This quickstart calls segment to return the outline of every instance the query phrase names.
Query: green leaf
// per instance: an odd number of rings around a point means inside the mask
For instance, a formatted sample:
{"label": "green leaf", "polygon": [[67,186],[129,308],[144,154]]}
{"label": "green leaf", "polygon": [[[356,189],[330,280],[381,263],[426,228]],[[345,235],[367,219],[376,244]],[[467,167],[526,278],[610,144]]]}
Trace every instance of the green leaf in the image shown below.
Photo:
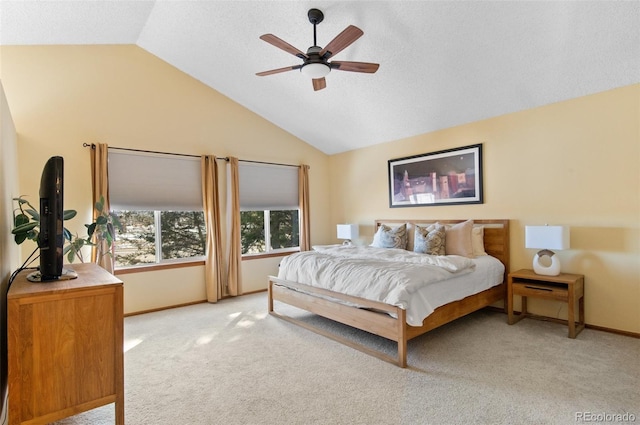
{"label": "green leaf", "polygon": [[85,225],[87,228],[87,233],[89,238],[91,238],[93,235],[95,231],[96,227],[96,223],[93,223],[89,225]]}
{"label": "green leaf", "polygon": [[25,210],[34,220],[39,221],[40,219],[40,215],[38,211],[32,208],[27,208],[29,209],[25,209]]}
{"label": "green leaf", "polygon": [[63,235],[65,240],[70,241],[72,240],[72,235],[70,231],[66,228],[63,228]]}
{"label": "green leaf", "polygon": [[107,225],[106,227],[109,235],[113,240],[115,237],[115,231],[113,223],[107,223]]}
{"label": "green leaf", "polygon": [[65,210],[63,213],[63,220],[69,220],[73,218],[77,215],[77,211],[75,210]]}
{"label": "green leaf", "polygon": [[17,201],[21,209],[22,209],[22,205],[26,204],[28,207],[35,211],[36,209],[35,207],[28,202],[29,201],[23,198],[25,197],[22,196],[18,198],[14,198],[14,201]]}
{"label": "green leaf", "polygon": [[75,258],[75,251],[73,250],[69,250],[67,255],[67,259],[69,263],[73,263],[73,262]]}
{"label": "green leaf", "polygon": [[101,200],[97,202],[96,201],[95,208],[99,213],[101,213],[103,212],[104,204],[104,198],[101,198]]}
{"label": "green leaf", "polygon": [[96,218],[96,222],[98,225],[102,225],[107,224],[107,218],[103,216],[99,216]]}
{"label": "green leaf", "polygon": [[122,232],[123,230],[123,228],[118,216],[114,213],[109,213],[109,215],[111,218],[113,224],[118,230]]}
{"label": "green leaf", "polygon": [[16,227],[12,230],[12,234],[26,233],[31,230],[35,228],[40,223],[34,222],[29,222]]}
{"label": "green leaf", "polygon": [[27,223],[30,221],[29,217],[24,214],[19,214],[15,216],[14,221],[14,227],[18,227]]}
{"label": "green leaf", "polygon": [[15,242],[19,245],[24,242],[27,238],[27,234],[26,233],[22,233],[20,234],[16,234],[14,237]]}

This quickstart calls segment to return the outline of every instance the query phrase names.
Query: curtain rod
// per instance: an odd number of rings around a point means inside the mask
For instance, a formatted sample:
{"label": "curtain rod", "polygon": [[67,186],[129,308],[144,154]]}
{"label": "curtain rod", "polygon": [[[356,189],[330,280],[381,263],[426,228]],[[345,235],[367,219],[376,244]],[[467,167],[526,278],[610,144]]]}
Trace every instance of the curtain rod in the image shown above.
{"label": "curtain rod", "polygon": [[[115,147],[109,146],[108,149],[128,151],[144,153],[161,154],[165,155],[180,156],[187,157],[200,158],[200,156],[198,155],[186,154],[166,152],[154,151],[129,148],[125,148]],[[90,147],[91,149],[95,149],[96,145],[92,143],[91,144],[83,143],[83,147]],[[227,158],[217,158],[219,159],[223,159],[227,160]]]}
{"label": "curtain rod", "polygon": [[[238,161],[240,162],[261,164],[270,165],[284,166],[291,167],[300,168],[300,166],[298,165],[279,163],[269,162],[250,160],[245,160],[239,159]],[[228,162],[228,158],[224,158],[227,160]]]}
{"label": "curtain rod", "polygon": [[[144,153],[148,153],[168,155],[188,157],[198,158],[202,157],[199,155],[185,154],[177,153],[154,151],[148,150],[144,150],[129,148],[113,147],[109,146],[108,149],[128,151]],[[287,166],[299,168],[299,165],[286,164],[280,163],[268,162],[249,160],[238,160],[241,162],[256,163],[270,165]],[[96,146],[94,143],[89,144],[87,143],[83,143],[83,147],[89,147],[94,150]],[[229,161],[229,157],[218,157],[217,160]]]}

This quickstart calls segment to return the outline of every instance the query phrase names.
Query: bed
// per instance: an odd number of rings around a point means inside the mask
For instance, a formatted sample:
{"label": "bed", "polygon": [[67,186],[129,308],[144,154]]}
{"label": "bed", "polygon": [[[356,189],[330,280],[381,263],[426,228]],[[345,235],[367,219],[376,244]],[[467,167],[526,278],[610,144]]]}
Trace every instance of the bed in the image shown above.
{"label": "bed", "polygon": [[[403,367],[407,367],[407,341],[449,322],[475,311],[506,299],[506,276],[509,270],[509,220],[480,220],[437,220],[440,224],[459,227],[463,223],[471,221],[473,228],[481,230],[483,236],[481,240],[485,253],[501,264],[501,274],[486,288],[475,286],[468,295],[458,293],[454,299],[436,307],[419,323],[410,309],[408,321],[407,316],[408,303],[390,303],[316,286],[316,282],[308,282],[274,276],[268,276],[268,311],[271,315],[286,320],[347,345]],[[302,321],[275,311],[275,300],[388,339],[397,343],[397,357],[393,358],[344,338],[313,326]],[[406,226],[408,239],[406,250],[412,252],[414,243],[414,229],[418,226],[423,228],[434,224],[436,220],[375,220],[375,229],[385,226]],[[477,273],[482,267],[474,265],[472,271],[456,274],[455,279],[460,274],[465,275],[465,279],[477,280]],[[315,254],[300,252],[300,256],[310,256]]]}

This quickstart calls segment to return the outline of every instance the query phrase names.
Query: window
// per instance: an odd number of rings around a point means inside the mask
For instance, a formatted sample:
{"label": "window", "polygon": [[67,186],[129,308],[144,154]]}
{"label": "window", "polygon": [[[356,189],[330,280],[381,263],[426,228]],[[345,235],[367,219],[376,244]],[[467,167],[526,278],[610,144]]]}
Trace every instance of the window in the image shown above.
{"label": "window", "polygon": [[250,255],[297,250],[299,245],[298,174],[297,167],[243,161],[239,165],[239,191],[241,215],[241,242],[243,255]]}
{"label": "window", "polygon": [[115,265],[121,267],[160,263],[204,256],[206,244],[206,232],[203,211],[114,211],[118,216],[122,225],[122,231],[116,230]]}
{"label": "window", "polygon": [[260,254],[280,251],[284,252],[299,248],[299,210],[267,210],[265,211],[241,211],[241,236],[242,254]]}
{"label": "window", "polygon": [[123,152],[109,150],[109,189],[111,209],[120,219],[123,229],[116,232],[115,251],[115,266],[121,267],[169,262],[177,262],[205,256],[206,234],[202,205],[200,161],[199,157],[189,157],[172,155]]}

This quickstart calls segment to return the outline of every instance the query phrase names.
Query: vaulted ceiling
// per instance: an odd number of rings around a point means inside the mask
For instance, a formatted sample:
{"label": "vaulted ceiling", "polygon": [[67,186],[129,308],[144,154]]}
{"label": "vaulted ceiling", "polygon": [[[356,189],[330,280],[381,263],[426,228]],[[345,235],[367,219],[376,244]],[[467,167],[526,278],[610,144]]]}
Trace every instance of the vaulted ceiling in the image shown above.
{"label": "vaulted ceiling", "polygon": [[[640,82],[640,1],[187,1],[169,0],[147,1],[0,1],[0,45],[100,44],[136,44],[327,154],[334,154]],[[256,76],[256,72],[302,64],[300,59],[259,39],[262,34],[271,33],[304,52],[313,44],[313,27],[306,15],[310,8],[322,9],[325,19],[317,27],[317,43],[323,47],[350,24],[364,30],[364,35],[336,56],[336,60],[380,63],[380,69],[374,74],[333,71],[326,77],[327,88],[314,92],[310,78],[296,70],[263,77]]]}

